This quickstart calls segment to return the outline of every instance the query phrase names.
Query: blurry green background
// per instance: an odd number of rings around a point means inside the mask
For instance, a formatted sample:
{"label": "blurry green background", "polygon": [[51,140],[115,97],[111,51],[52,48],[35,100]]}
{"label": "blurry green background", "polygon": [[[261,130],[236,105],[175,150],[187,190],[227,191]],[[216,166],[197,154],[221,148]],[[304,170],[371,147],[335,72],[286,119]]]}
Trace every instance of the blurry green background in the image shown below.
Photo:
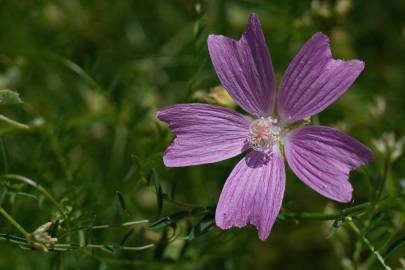
{"label": "blurry green background", "polygon": [[[216,102],[207,95],[219,82],[210,62],[206,44],[208,33],[222,34],[238,39],[243,32],[250,12],[257,12],[262,24],[278,79],[299,49],[314,32],[322,31],[331,38],[333,53],[336,58],[365,60],[366,69],[348,92],[315,120],[323,124],[336,127],[372,147],[372,141],[381,137],[384,132],[394,132],[398,139],[404,135],[405,95],[405,0],[375,0],[298,1],[288,0],[257,1],[127,0],[112,1],[100,0],[20,0],[0,0],[0,88],[18,91],[25,104],[0,107],[1,113],[15,120],[32,126],[29,131],[12,129],[0,122],[1,148],[0,174],[16,173],[33,179],[45,187],[69,209],[73,224],[112,224],[145,219],[153,220],[187,209],[189,205],[214,208],[224,182],[240,157],[210,165],[169,169],[163,167],[161,156],[173,137],[167,127],[155,119],[154,114],[158,109],[171,104],[189,102]],[[279,220],[267,241],[261,243],[253,226],[223,232],[213,227],[206,233],[190,241],[179,240],[142,251],[115,251],[111,254],[100,250],[81,250],[59,253],[22,250],[6,241],[0,241],[0,269],[352,269],[349,262],[358,239],[343,228],[332,237],[326,238],[333,222],[309,221],[296,222]],[[30,232],[44,223],[58,219],[57,210],[34,189],[24,186],[15,186],[2,200],[2,206]],[[308,188],[288,170],[284,207],[294,211],[324,211],[343,207],[325,199]],[[367,167],[351,174],[355,204],[369,201],[368,186],[362,171],[366,171],[377,179],[383,164],[381,155],[375,151],[376,160]],[[72,234],[61,241],[119,244],[129,228],[115,228],[107,230]],[[138,247],[158,240],[162,237],[162,231],[137,225],[125,244]],[[404,157],[400,157],[393,165],[389,174],[387,194],[402,192],[405,175]],[[187,235],[201,217],[179,220],[175,233],[179,236]],[[168,199],[163,201],[163,209],[159,216],[155,184],[158,180]],[[399,257],[405,253],[403,248],[395,251],[386,261],[395,268],[400,268]],[[0,232],[18,235],[17,231],[0,216]],[[126,209],[117,208],[117,190],[125,199]],[[366,249],[359,255],[365,260],[369,254]],[[396,227],[395,219],[388,219],[392,228]],[[398,233],[403,235],[405,228],[399,227]],[[371,269],[381,269],[377,263]]]}

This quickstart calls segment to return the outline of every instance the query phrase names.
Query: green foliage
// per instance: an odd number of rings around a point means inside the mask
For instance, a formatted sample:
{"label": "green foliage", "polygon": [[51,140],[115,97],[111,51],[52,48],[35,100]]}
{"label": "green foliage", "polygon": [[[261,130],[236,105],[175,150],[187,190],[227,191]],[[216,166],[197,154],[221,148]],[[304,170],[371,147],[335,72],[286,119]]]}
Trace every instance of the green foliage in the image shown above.
{"label": "green foliage", "polygon": [[12,104],[17,104],[22,103],[22,101],[19,96],[19,94],[11,90],[7,89],[2,89],[4,90],[0,90],[0,106]]}
{"label": "green foliage", "polygon": [[[404,5],[401,1],[353,0],[281,0],[265,1],[229,0],[81,1],[81,0],[1,1],[0,18],[0,244],[1,253],[0,269],[323,269],[400,269],[404,252],[405,174],[403,149],[405,129],[403,122],[405,51]],[[306,187],[288,170],[286,192],[281,213],[268,240],[261,243],[253,226],[223,231],[214,226],[215,208],[223,183],[240,157],[209,165],[180,168],[164,168],[162,154],[173,138],[167,126],[157,121],[154,114],[162,106],[186,102],[210,102],[209,91],[219,83],[208,56],[206,41],[208,34],[215,33],[238,38],[245,29],[246,20],[252,10],[258,13],[269,45],[277,77],[281,77],[290,60],[313,32],[322,31],[331,37],[334,57],[346,59],[363,59],[366,63],[366,69],[350,90],[332,106],[312,120],[344,131],[374,149],[375,161],[349,175],[354,188],[354,199],[351,205],[337,204],[321,197]]]}

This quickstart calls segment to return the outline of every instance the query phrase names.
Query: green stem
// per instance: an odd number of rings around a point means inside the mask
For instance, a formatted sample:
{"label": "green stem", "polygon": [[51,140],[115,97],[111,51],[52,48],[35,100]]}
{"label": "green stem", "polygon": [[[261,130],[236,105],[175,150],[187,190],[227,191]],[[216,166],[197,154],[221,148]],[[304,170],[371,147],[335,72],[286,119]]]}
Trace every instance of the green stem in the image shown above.
{"label": "green stem", "polygon": [[6,146],[3,138],[0,138],[0,144],[2,157],[4,165],[4,173],[8,173],[8,162]]}
{"label": "green stem", "polygon": [[332,213],[312,212],[298,212],[300,213],[295,212],[281,211],[279,215],[280,219],[307,220],[332,220],[345,217],[350,215],[368,211],[372,206],[374,210],[380,210],[392,205],[400,203],[405,199],[405,195],[397,195],[399,196],[384,199],[380,201],[373,205],[373,204],[369,202],[360,204],[355,206],[338,211]]}
{"label": "green stem", "polygon": [[136,225],[149,223],[149,220],[137,220],[139,221],[135,221],[125,222],[121,224],[116,224],[108,225],[110,224],[103,225],[99,225],[90,227],[89,229],[96,230],[112,228],[117,227],[124,227]]}
{"label": "green stem", "polygon": [[100,230],[112,228],[127,227],[137,225],[146,224],[150,222],[151,221],[144,219],[146,220],[141,220],[126,222],[119,224],[110,224],[91,226],[87,226],[72,228],[69,232],[69,233],[73,232],[91,230]]}
{"label": "green stem", "polygon": [[24,176],[13,174],[7,174],[0,177],[6,179],[10,180],[14,180],[22,182],[27,184],[33,187],[43,194],[43,195],[51,201],[59,211],[68,222],[68,218],[66,214],[63,206],[57,202],[57,201],[44,187],[32,180]]}
{"label": "green stem", "polygon": [[287,212],[281,211],[281,215],[280,213],[281,218],[291,219],[298,220],[332,220],[340,218],[343,218],[349,215],[357,213],[362,212],[372,205],[369,203],[364,203],[349,208],[343,209],[343,210],[332,213],[312,212],[303,212],[299,213],[293,212]]}
{"label": "green stem", "polygon": [[8,213],[4,208],[0,207],[0,213],[20,232],[23,236],[27,238],[29,235],[29,234],[14,218],[10,215]]}
{"label": "green stem", "polygon": [[[142,246],[119,246],[113,245],[93,244],[89,244],[67,243],[61,243],[59,244],[54,244],[50,250],[57,251],[70,251],[80,249],[93,249],[106,250],[111,248],[114,249],[129,251],[136,251],[148,249],[153,247],[156,245],[153,243]],[[0,233],[0,240],[4,240],[17,245],[24,248],[32,249],[36,248],[35,244],[29,242],[27,239],[12,235]]]}
{"label": "green stem", "polygon": [[15,128],[20,129],[28,130],[30,128],[29,126],[15,121],[1,114],[0,115],[0,121],[6,122],[6,123]]}
{"label": "green stem", "polygon": [[[401,231],[403,222],[404,222],[404,219],[401,217],[399,224],[398,223],[397,227],[393,233],[391,233],[390,237],[383,243],[379,249],[379,251],[381,251],[386,248],[386,246],[390,243],[397,233]],[[362,269],[366,270],[371,268],[375,261],[375,256],[370,255],[369,258],[367,258],[364,265]]]}
{"label": "green stem", "polygon": [[356,235],[362,240],[365,245],[367,245],[370,250],[375,256],[377,259],[386,270],[391,270],[391,268],[387,265],[385,263],[384,259],[380,253],[375,248],[368,239],[364,236],[356,225],[355,225],[350,217],[349,217],[345,219],[346,222]]}
{"label": "green stem", "polygon": [[379,200],[381,197],[386,184],[390,167],[390,160],[389,156],[388,156],[385,161],[384,166],[383,176],[382,180],[379,185],[376,194],[375,201],[379,201]]}
{"label": "green stem", "polygon": [[199,206],[195,205],[189,204],[181,202],[176,201],[172,199],[168,198],[164,196],[163,198],[164,200],[165,201],[177,206],[185,208],[196,208]]}

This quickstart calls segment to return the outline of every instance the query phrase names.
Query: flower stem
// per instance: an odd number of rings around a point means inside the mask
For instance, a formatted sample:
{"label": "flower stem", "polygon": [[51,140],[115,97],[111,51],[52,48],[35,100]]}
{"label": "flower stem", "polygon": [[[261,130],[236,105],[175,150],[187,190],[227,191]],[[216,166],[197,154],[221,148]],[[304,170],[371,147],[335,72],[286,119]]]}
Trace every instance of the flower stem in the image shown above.
{"label": "flower stem", "polygon": [[378,202],[381,197],[386,184],[389,172],[390,166],[390,161],[389,157],[387,157],[384,164],[384,169],[383,173],[382,180],[379,185],[377,190],[376,193],[375,201]]}
{"label": "flower stem", "polygon": [[51,201],[51,203],[55,205],[55,206],[66,220],[68,220],[68,218],[64,210],[64,207],[60,204],[57,201],[44,187],[32,180],[24,176],[13,174],[6,174],[1,176],[2,178],[10,180],[14,180],[22,182],[27,184],[33,187],[43,194],[43,195]]}
{"label": "flower stem", "polygon": [[387,265],[385,263],[384,259],[380,253],[375,248],[368,239],[364,236],[356,225],[355,225],[350,217],[349,217],[345,219],[346,222],[352,230],[362,241],[365,245],[367,245],[370,250],[375,256],[382,265],[386,270],[391,270],[391,268]]}
{"label": "flower stem", "polygon": [[28,130],[30,128],[29,126],[15,121],[1,114],[0,115],[0,121],[6,122],[8,124],[14,128],[19,129]]}
{"label": "flower stem", "polygon": [[14,218],[10,215],[8,213],[4,208],[0,207],[0,213],[20,232],[23,236],[27,238],[29,235],[29,234]]}
{"label": "flower stem", "polygon": [[373,205],[373,204],[369,202],[365,203],[359,204],[355,206],[331,213],[313,212],[297,212],[281,211],[279,215],[280,219],[307,220],[332,220],[345,217],[354,214],[358,213],[365,212],[371,207],[374,209],[379,209],[384,208],[393,204],[397,204],[403,201],[405,197],[404,195],[399,195],[399,196],[388,198],[380,201]]}
{"label": "flower stem", "polygon": [[[128,251],[134,251],[145,250],[155,246],[154,242],[143,246],[119,246],[115,245],[93,244],[89,244],[67,243],[61,243],[59,244],[54,244],[50,250],[62,252],[60,251],[69,251],[81,249],[97,249],[107,251],[111,249],[123,250]],[[0,240],[4,240],[10,242],[19,246],[26,249],[34,249],[37,247],[32,243],[30,243],[27,239],[12,235],[0,233]]]}
{"label": "flower stem", "polygon": [[369,203],[364,203],[349,208],[343,209],[343,210],[332,213],[312,212],[302,212],[298,213],[294,212],[281,212],[281,216],[282,218],[298,220],[332,220],[345,217],[349,215],[361,212],[368,208],[371,204]]}

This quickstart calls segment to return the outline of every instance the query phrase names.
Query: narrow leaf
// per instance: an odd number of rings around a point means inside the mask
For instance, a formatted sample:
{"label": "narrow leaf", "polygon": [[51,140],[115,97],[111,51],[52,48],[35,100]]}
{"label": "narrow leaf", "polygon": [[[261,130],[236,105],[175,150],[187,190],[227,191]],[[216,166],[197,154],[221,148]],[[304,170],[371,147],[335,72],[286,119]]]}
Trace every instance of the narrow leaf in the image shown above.
{"label": "narrow leaf", "polygon": [[193,240],[195,238],[204,234],[209,231],[209,229],[215,225],[215,215],[212,213],[208,213],[210,214],[205,215],[201,220],[192,230],[189,235],[189,240]]}
{"label": "narrow leaf", "polygon": [[343,222],[341,219],[336,219],[338,220],[335,220],[326,237],[328,239],[332,237],[336,232],[338,228],[342,226]]}
{"label": "narrow leaf", "polygon": [[20,95],[16,92],[8,89],[2,89],[4,90],[0,90],[0,105],[5,105],[18,104],[23,103],[23,102],[19,96]]}
{"label": "narrow leaf", "polygon": [[387,249],[384,256],[385,258],[398,248],[403,244],[405,243],[405,235],[401,237],[392,243]]}
{"label": "narrow leaf", "polygon": [[[0,122],[2,122],[6,124],[8,126],[13,129],[29,129],[29,126],[25,124],[20,123],[5,116],[1,114],[0,115]],[[4,131],[3,133],[5,133]]]}
{"label": "narrow leaf", "polygon": [[126,211],[126,207],[125,200],[122,194],[118,191],[116,191],[116,195],[117,207],[120,214],[121,215]]}
{"label": "narrow leaf", "polygon": [[120,243],[120,246],[124,246],[126,242],[130,237],[133,233],[134,231],[134,229],[130,229],[124,236]]}
{"label": "narrow leaf", "polygon": [[160,184],[160,179],[155,169],[152,169],[152,175],[154,179],[155,189],[156,190],[157,202],[158,211],[157,215],[160,216],[163,208],[163,192],[162,188]]}
{"label": "narrow leaf", "polygon": [[190,216],[190,212],[188,211],[179,211],[181,212],[177,212],[171,215],[160,219],[151,224],[149,227],[153,229],[158,229],[166,227],[182,219]]}

